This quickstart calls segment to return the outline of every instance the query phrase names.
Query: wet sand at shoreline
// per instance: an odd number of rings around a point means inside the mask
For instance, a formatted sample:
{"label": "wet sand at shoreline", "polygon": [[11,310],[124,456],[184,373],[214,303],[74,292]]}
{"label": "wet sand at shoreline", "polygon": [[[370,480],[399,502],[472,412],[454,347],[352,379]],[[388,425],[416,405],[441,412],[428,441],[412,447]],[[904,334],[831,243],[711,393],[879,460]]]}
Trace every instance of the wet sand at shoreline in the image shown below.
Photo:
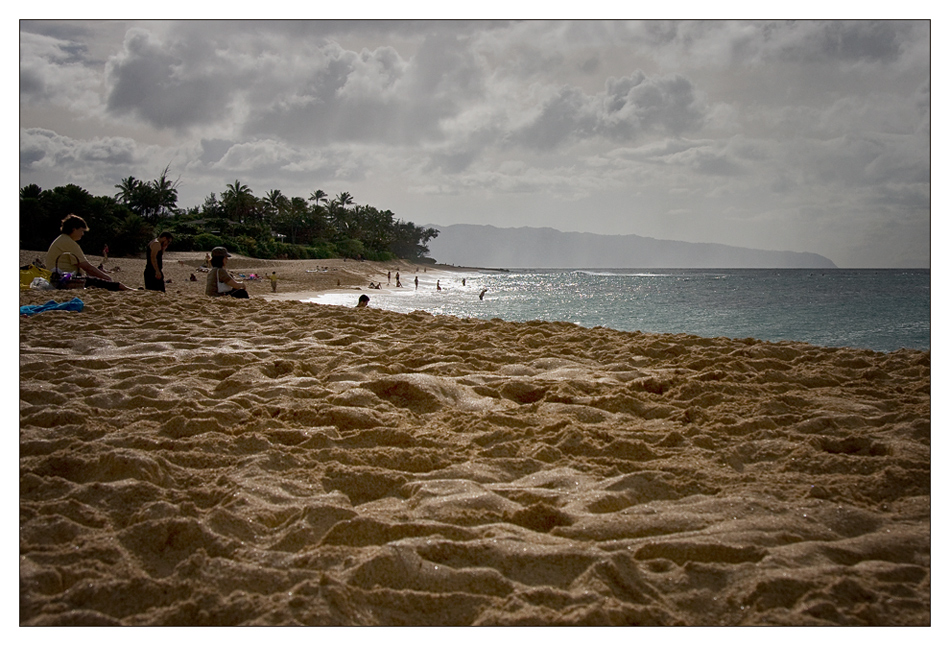
{"label": "wet sand at shoreline", "polygon": [[[587,329],[569,323],[483,321],[269,299],[270,281],[251,282],[251,301],[208,298],[188,277],[204,255],[166,254],[169,292],[21,292],[20,305],[81,297],[83,312],[52,311],[19,320],[20,624],[25,625],[930,625],[930,352],[904,350],[889,354],[809,345]],[[232,271],[278,271],[280,295],[352,287],[355,301],[365,284],[398,267],[409,290],[415,273],[408,264],[329,261],[260,261],[236,257]],[[121,259],[116,277],[138,287],[145,261]]]}

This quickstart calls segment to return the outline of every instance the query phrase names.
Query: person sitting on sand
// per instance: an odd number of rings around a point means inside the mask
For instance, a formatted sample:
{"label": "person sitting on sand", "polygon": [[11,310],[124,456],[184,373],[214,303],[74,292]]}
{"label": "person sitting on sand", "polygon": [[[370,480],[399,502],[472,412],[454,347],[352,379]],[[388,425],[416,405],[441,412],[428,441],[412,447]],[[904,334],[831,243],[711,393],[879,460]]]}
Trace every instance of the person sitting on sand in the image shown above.
{"label": "person sitting on sand", "polygon": [[367,307],[370,299],[367,295],[364,294],[359,297],[358,303],[355,307],[360,308]]}
{"label": "person sitting on sand", "polygon": [[88,229],[84,219],[71,213],[61,221],[61,234],[52,243],[47,253],[46,260],[47,268],[54,272],[75,274],[81,270],[86,272],[85,286],[104,289],[111,291],[123,291],[132,289],[119,282],[114,280],[108,273],[93,266],[87,261],[78,243]]}
{"label": "person sitting on sand", "polygon": [[160,235],[149,243],[146,250],[147,262],[144,272],[144,282],[146,290],[160,291],[165,292],[165,281],[163,271],[163,263],[162,258],[164,250],[168,247],[173,237],[171,233],[167,231],[163,231]]}
{"label": "person sitting on sand", "polygon": [[249,298],[245,284],[234,279],[226,269],[227,260],[230,256],[225,247],[220,246],[213,249],[210,256],[212,268],[206,280],[206,295],[213,296],[227,295],[237,298]]}

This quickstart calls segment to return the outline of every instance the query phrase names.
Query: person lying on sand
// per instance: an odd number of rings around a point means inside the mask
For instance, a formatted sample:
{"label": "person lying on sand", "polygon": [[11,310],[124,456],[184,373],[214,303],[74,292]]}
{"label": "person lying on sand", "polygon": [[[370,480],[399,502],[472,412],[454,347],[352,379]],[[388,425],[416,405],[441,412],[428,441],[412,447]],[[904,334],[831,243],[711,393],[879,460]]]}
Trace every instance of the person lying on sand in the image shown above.
{"label": "person lying on sand", "polygon": [[63,219],[61,225],[61,234],[52,243],[47,253],[46,260],[47,269],[56,272],[76,274],[81,270],[86,272],[87,276],[84,286],[115,291],[123,291],[132,289],[113,279],[108,273],[93,266],[86,259],[78,243],[88,229],[84,219],[71,213]]}
{"label": "person lying on sand", "polygon": [[227,295],[237,298],[249,298],[245,283],[236,281],[226,269],[227,260],[230,256],[225,247],[220,246],[214,248],[211,253],[211,260],[212,268],[208,275],[206,282],[206,295],[213,296]]}

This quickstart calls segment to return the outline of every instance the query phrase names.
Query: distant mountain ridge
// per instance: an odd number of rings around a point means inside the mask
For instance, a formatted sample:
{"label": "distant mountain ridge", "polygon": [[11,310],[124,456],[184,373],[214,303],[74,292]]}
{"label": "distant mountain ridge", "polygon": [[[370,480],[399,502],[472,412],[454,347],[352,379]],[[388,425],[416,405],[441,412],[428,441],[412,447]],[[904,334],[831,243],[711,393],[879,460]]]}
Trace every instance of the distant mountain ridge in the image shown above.
{"label": "distant mountain ridge", "polygon": [[657,239],[633,235],[606,235],[558,231],[552,228],[500,228],[489,225],[456,224],[447,226],[427,225],[439,230],[439,235],[428,243],[431,257],[442,263],[460,266],[502,268],[773,268],[837,268],[830,259],[815,253],[761,250],[711,243],[694,243]]}

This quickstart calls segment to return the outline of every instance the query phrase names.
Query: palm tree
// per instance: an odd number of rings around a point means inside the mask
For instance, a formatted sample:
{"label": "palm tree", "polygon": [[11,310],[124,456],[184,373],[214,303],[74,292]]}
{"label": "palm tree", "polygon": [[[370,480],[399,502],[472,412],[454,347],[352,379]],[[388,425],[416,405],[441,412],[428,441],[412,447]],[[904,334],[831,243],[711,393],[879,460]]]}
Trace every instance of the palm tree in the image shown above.
{"label": "palm tree", "polygon": [[351,214],[346,207],[354,204],[354,198],[347,192],[341,192],[337,197],[330,201],[328,207],[329,217],[332,224],[343,238],[351,237],[350,231],[352,227]]}
{"label": "palm tree", "polygon": [[363,207],[363,217],[361,221],[361,239],[367,247],[377,252],[388,251],[395,237],[394,223],[395,219],[393,212],[389,210],[381,211],[373,207]]}
{"label": "palm tree", "polygon": [[313,191],[308,199],[316,204],[314,205],[318,205],[322,202],[326,204],[328,196],[323,190],[318,189]]}
{"label": "palm tree", "polygon": [[278,215],[283,211],[287,209],[290,203],[289,199],[278,189],[273,189],[267,193],[263,201],[264,207],[269,216],[273,217]]}
{"label": "palm tree", "polygon": [[221,200],[227,214],[235,220],[243,223],[252,216],[254,210],[257,204],[257,200],[248,186],[243,184],[238,179],[232,184],[228,184],[226,189],[221,196]]}
{"label": "palm tree", "polygon": [[311,213],[306,200],[300,197],[292,197],[289,202],[284,222],[290,232],[292,244],[296,244],[296,235],[300,230],[309,226]]}
{"label": "palm tree", "polygon": [[122,203],[131,206],[137,198],[138,190],[142,182],[131,176],[122,179],[120,184],[113,185],[120,191],[115,194],[115,198]]}
{"label": "palm tree", "polygon": [[335,200],[338,204],[345,208],[348,206],[355,204],[355,202],[351,194],[345,191],[338,194]]}
{"label": "palm tree", "polygon": [[177,208],[177,188],[181,179],[177,179],[173,182],[168,180],[168,176],[169,166],[166,166],[157,179],[150,182],[149,187],[153,193],[150,201],[154,203],[155,217],[163,217],[168,215]]}
{"label": "palm tree", "polygon": [[284,216],[290,205],[290,200],[278,189],[273,189],[268,192],[262,202],[264,213],[267,219],[267,223],[272,229],[276,229],[284,223]]}
{"label": "palm tree", "polygon": [[20,190],[20,199],[38,199],[42,193],[42,189],[36,184],[34,183],[23,187]]}

